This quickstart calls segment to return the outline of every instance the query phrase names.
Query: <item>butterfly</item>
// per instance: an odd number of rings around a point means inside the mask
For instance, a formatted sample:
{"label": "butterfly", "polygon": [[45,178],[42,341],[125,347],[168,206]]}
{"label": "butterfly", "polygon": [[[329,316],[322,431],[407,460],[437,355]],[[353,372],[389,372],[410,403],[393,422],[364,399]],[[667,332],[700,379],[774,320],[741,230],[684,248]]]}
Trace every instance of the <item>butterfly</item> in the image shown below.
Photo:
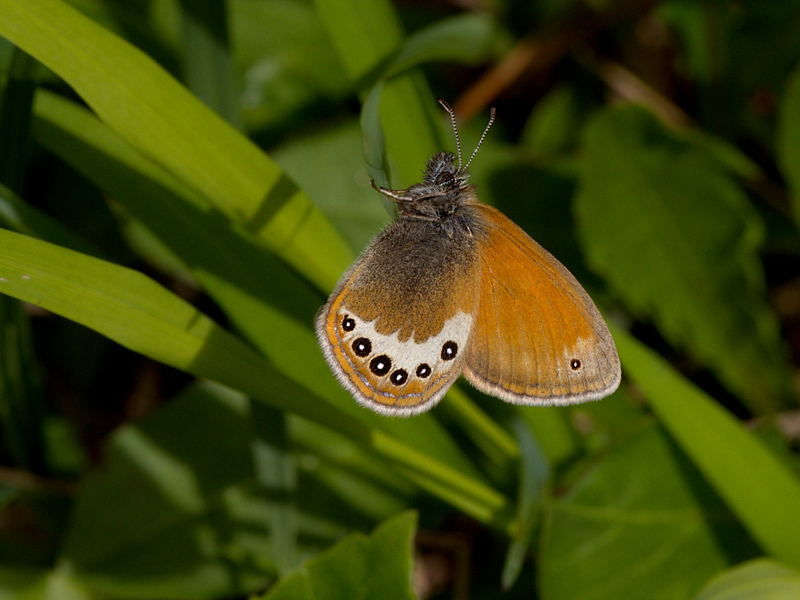
{"label": "butterfly", "polygon": [[316,319],[317,338],[334,375],[360,404],[384,415],[409,416],[432,409],[461,374],[478,390],[513,403],[528,405],[565,405],[599,399],[612,393],[621,381],[621,368],[613,338],[597,308],[571,272],[500,211],[479,201],[466,171],[494,121],[494,111],[473,154],[463,167],[454,110],[442,100],[438,101],[450,114],[458,151],[458,166],[452,153],[440,152],[428,159],[422,182],[401,191],[372,186],[396,203],[399,218],[380,232],[342,277]]}

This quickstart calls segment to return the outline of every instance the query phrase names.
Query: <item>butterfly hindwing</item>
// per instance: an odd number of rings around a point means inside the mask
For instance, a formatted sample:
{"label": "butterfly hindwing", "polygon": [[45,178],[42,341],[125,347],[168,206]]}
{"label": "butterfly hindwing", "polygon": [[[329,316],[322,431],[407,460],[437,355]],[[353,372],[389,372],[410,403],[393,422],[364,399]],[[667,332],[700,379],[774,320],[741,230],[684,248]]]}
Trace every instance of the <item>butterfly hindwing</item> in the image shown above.
{"label": "butterfly hindwing", "polygon": [[[434,226],[425,222],[398,222],[389,227],[368,247],[341,281],[317,318],[317,334],[327,359],[338,378],[360,403],[385,414],[408,415],[426,411],[437,402],[461,372],[477,304],[477,287],[471,284],[479,265],[474,246],[440,243]],[[421,252],[432,247],[434,252]]]}

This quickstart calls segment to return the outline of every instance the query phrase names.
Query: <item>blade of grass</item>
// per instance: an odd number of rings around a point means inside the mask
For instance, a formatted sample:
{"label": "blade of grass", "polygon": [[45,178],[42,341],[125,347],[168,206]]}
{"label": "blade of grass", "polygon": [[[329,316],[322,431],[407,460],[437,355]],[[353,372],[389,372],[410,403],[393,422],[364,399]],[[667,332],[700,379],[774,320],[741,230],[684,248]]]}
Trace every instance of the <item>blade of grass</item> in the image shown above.
{"label": "blade of grass", "polygon": [[[376,74],[403,42],[403,30],[393,6],[385,0],[364,3],[357,0],[315,0],[315,6],[343,65],[354,85],[365,89],[372,85]],[[380,101],[380,116],[388,147],[388,153],[396,187],[406,187],[418,181],[422,167],[430,155],[442,148],[441,130],[436,127],[437,106],[425,79],[418,73],[410,72],[386,82]]]}
{"label": "blade of grass", "polygon": [[505,591],[511,588],[521,573],[526,555],[530,546],[531,537],[538,524],[542,501],[551,475],[548,460],[542,449],[533,436],[531,430],[522,418],[517,416],[513,423],[521,453],[519,485],[519,496],[515,526],[515,531],[512,535],[512,540],[507,552],[501,578],[502,587]]}
{"label": "blade of grass", "polygon": [[612,332],[616,341],[626,376],[639,386],[664,425],[762,547],[774,557],[796,566],[800,565],[800,519],[800,482],[752,435],[737,421],[709,397],[674,371],[660,356],[617,327],[613,327]]}
{"label": "blade of grass", "polygon": [[228,34],[227,2],[220,0],[183,0],[180,2],[184,48],[184,57],[187,85],[190,90],[208,106],[237,129],[242,128]]}
{"label": "blade of grass", "polygon": [[97,257],[102,257],[102,252],[94,246],[69,229],[63,226],[49,215],[37,209],[26,202],[6,187],[0,185],[0,226],[17,232],[63,246],[79,252]]}
{"label": "blade of grass", "polygon": [[199,193],[201,197],[263,239],[271,249],[322,289],[330,289],[351,258],[348,248],[337,232],[311,202],[279,168],[253,144],[210,110],[142,52],[98,25],[61,0],[0,0],[0,34],[33,56],[67,81],[100,117],[129,143]]}

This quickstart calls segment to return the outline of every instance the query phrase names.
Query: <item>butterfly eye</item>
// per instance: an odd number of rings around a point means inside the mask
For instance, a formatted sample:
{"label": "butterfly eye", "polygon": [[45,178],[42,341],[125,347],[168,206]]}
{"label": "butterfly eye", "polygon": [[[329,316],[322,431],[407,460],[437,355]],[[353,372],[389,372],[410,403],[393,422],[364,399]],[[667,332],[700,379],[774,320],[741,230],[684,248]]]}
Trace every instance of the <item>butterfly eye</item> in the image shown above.
{"label": "butterfly eye", "polygon": [[455,358],[458,350],[458,345],[453,341],[449,341],[444,344],[442,348],[441,355],[442,360],[448,361]]}
{"label": "butterfly eye", "polygon": [[570,363],[570,367],[574,370],[576,371],[580,369],[582,365],[581,361],[578,359],[573,358]]}
{"label": "butterfly eye", "polygon": [[435,184],[442,185],[451,182],[454,178],[454,174],[448,171],[444,171],[440,173],[436,176]]}

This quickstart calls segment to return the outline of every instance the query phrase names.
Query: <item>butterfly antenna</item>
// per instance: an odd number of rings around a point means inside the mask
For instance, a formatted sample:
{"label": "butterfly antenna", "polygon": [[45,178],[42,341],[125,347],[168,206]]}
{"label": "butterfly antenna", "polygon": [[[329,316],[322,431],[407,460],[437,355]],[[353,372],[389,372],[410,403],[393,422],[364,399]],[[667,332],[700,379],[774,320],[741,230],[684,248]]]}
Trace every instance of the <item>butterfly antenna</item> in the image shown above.
{"label": "butterfly antenna", "polygon": [[461,170],[462,158],[461,150],[460,141],[458,133],[455,113],[451,106],[444,100],[440,98],[438,101],[443,108],[449,113],[451,120],[457,147],[457,151],[459,164],[459,170]]}
{"label": "butterfly antenna", "polygon": [[465,170],[469,167],[478,150],[481,146],[490,128],[495,120],[495,108],[490,108],[490,118],[488,124],[487,124],[479,141],[469,160],[463,169]]}

